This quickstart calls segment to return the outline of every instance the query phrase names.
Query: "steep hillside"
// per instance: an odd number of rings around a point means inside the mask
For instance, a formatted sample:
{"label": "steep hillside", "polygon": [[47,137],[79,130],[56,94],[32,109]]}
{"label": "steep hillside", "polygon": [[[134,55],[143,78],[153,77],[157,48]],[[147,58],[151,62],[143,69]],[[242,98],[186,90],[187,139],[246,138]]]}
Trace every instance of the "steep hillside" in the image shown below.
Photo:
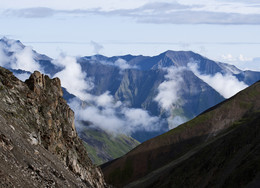
{"label": "steep hillside", "polygon": [[77,135],[74,124],[74,113],[69,107],[66,102],[62,97],[63,94],[59,78],[51,79],[36,71],[30,77],[25,83],[19,80],[9,71],[0,67],[0,156],[0,187],[94,187],[101,188],[106,187],[102,173],[99,168],[93,165],[82,142]]}
{"label": "steep hillside", "polygon": [[255,112],[250,112],[241,119],[233,123],[229,129],[212,140],[195,148],[184,155],[159,169],[154,171],[143,178],[126,186],[127,188],[134,187],[150,188],[169,187],[218,187],[260,187],[260,111]]}
{"label": "steep hillside", "polygon": [[[212,146],[217,145],[217,138],[230,132],[236,132],[235,128],[239,128],[235,134],[231,136],[233,140],[227,141],[228,143],[222,147],[233,147],[228,145],[234,143],[233,148],[240,147],[236,145],[235,138],[240,140],[239,134],[243,132],[245,126],[251,126],[248,129],[252,131],[249,135],[245,135],[245,140],[257,138],[253,141],[259,144],[257,137],[260,135],[255,135],[255,137],[251,138],[251,134],[257,134],[259,120],[260,100],[259,96],[260,92],[260,82],[257,82],[250,87],[239,93],[233,97],[214,107],[208,110],[192,120],[162,135],[145,142],[124,156],[116,160],[102,166],[105,177],[107,181],[114,185],[120,186],[125,185],[133,181],[137,180],[153,171],[162,167],[172,162],[176,164],[188,159],[196,153],[203,158],[197,157],[202,161],[208,159],[202,157],[210,157],[214,153],[209,153],[208,155],[198,152],[202,146],[202,149],[212,142],[214,142]],[[227,157],[223,152],[226,150],[221,150],[221,157],[226,161],[225,165],[229,165]],[[241,142],[241,148],[245,148],[248,142],[246,141],[245,143]],[[255,132],[251,130],[253,126],[257,126]],[[178,177],[189,177],[179,173]],[[211,148],[211,151],[218,151],[217,148]],[[193,162],[197,165],[197,160]],[[182,163],[188,164],[187,161]],[[213,169],[216,166],[212,165]],[[181,167],[184,173],[184,168]],[[205,152],[208,151],[206,147]],[[166,181],[171,182],[171,180]]]}

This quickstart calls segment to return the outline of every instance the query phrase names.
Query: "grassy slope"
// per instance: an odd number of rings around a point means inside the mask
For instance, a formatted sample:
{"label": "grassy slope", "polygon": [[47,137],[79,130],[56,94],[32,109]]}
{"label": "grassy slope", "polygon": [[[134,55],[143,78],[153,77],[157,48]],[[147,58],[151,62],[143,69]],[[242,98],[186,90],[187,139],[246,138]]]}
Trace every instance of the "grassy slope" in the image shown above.
{"label": "grassy slope", "polygon": [[139,144],[139,142],[132,138],[124,135],[113,135],[103,131],[95,129],[88,128],[81,132],[80,136],[82,140],[84,140],[89,156],[95,164],[99,165],[103,163],[117,158],[120,157],[128,152]]}

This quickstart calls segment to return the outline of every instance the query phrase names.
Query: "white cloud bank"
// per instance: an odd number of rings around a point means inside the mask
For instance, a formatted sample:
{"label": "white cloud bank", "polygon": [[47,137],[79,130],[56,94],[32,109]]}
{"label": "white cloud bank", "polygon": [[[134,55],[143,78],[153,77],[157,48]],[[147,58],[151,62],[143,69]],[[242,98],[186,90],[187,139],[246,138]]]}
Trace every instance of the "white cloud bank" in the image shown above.
{"label": "white cloud bank", "polygon": [[188,66],[193,72],[193,73],[201,79],[208,84],[225,98],[229,98],[236,94],[238,92],[249,86],[244,83],[245,82],[240,81],[234,76],[230,74],[226,74],[224,75],[220,73],[216,73],[215,75],[208,75],[200,74],[199,70],[198,72],[198,67],[196,63],[189,63]]}
{"label": "white cloud bank", "polygon": [[182,75],[183,71],[187,70],[187,68],[185,67],[170,67],[168,68],[164,68],[164,70],[168,72],[165,76],[166,80],[159,85],[158,89],[158,93],[156,97],[154,99],[159,105],[162,109],[166,111],[166,113],[168,116],[167,120],[168,122],[168,129],[172,129],[183,123],[187,121],[188,119],[179,115],[175,115],[174,110],[178,108],[183,102],[180,96],[183,82]]}
{"label": "white cloud bank", "polygon": [[3,38],[1,43],[0,44],[0,66],[13,69],[19,69],[31,72],[33,72],[36,70],[43,72],[38,62],[34,60],[35,54],[31,47],[24,46],[20,43],[14,40]]}
{"label": "white cloud bank", "polygon": [[252,61],[252,58],[246,57],[242,54],[240,54],[240,55],[236,57],[231,54],[225,54],[227,55],[223,55],[221,56],[222,60],[230,62],[240,61],[244,62],[245,61]]}
{"label": "white cloud bank", "polygon": [[89,59],[91,63],[97,63],[97,62],[102,64],[105,65],[115,66],[119,68],[122,71],[126,69],[138,69],[138,67],[137,66],[128,64],[129,63],[125,60],[121,58],[118,58],[114,61],[110,61],[98,60],[96,56],[92,56],[91,59]]}
{"label": "white cloud bank", "polygon": [[28,71],[33,72],[36,70],[43,72],[43,70],[40,66],[39,63],[34,60],[34,54],[31,47],[26,47],[20,51],[16,52],[14,56],[15,59],[11,65],[11,68],[14,69],[19,69]]}
{"label": "white cloud bank", "polygon": [[186,68],[180,67],[182,68],[171,67],[166,69],[167,73],[165,76],[165,78],[166,80],[159,85],[158,90],[158,94],[155,98],[154,100],[158,102],[162,109],[169,110],[173,108],[174,108],[174,103],[175,105],[180,98],[179,96],[180,94],[179,93],[181,89],[181,85],[183,81],[181,74],[180,76],[181,72]]}
{"label": "white cloud bank", "polygon": [[[142,109],[129,108],[119,101],[116,102],[113,97],[108,91],[99,96],[92,95],[87,101],[88,105],[82,105],[82,101],[75,98],[69,102],[70,107],[74,110],[76,115],[76,119],[79,120],[87,121],[91,122],[93,127],[97,127],[108,132],[116,134],[123,134],[130,135],[135,132],[140,130],[151,131],[159,131],[162,127],[162,122],[159,118],[154,116],[150,116],[148,112]],[[77,127],[78,130],[82,127]]]}
{"label": "white cloud bank", "polygon": [[130,64],[126,63],[128,62],[123,59],[119,58],[119,59],[115,61],[113,65],[118,67],[122,70],[133,68],[137,68],[137,67],[129,65]]}
{"label": "white cloud bank", "polygon": [[258,57],[253,58],[251,57],[247,57],[242,54],[241,54],[238,56],[234,56],[231,54],[226,54],[221,56],[220,60],[230,64],[233,65],[234,65],[242,70],[249,70],[260,71],[260,58]]}
{"label": "white cloud bank", "polygon": [[82,71],[80,64],[78,64],[76,58],[62,55],[58,59],[54,60],[53,63],[58,66],[63,68],[63,70],[55,74],[54,77],[59,77],[61,81],[62,86],[66,88],[69,93],[73,94],[83,100],[86,100],[89,96],[85,93],[90,90],[94,87],[94,85],[91,79],[91,78],[86,79],[87,74],[86,73]]}

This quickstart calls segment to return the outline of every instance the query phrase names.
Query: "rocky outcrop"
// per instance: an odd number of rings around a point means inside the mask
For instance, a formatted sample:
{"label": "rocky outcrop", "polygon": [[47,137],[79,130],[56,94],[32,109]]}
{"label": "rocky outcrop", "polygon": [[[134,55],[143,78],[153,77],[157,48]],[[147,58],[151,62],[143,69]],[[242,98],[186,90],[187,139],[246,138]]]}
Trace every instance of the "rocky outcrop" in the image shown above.
{"label": "rocky outcrop", "polygon": [[88,156],[82,141],[78,138],[74,123],[74,113],[69,107],[64,99],[60,82],[58,78],[51,79],[47,76],[35,71],[25,83],[21,82],[9,71],[0,67],[0,164],[0,187],[95,187],[99,188],[106,187],[102,173],[99,168],[93,165]]}

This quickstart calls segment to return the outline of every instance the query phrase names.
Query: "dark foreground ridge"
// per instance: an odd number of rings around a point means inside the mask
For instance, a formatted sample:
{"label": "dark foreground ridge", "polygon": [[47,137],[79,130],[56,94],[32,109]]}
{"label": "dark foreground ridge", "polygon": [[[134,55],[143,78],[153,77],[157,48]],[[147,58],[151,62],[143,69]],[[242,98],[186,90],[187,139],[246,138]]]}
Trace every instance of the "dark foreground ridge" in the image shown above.
{"label": "dark foreground ridge", "polygon": [[107,187],[100,169],[93,165],[82,142],[78,137],[75,129],[74,120],[74,113],[69,107],[63,97],[60,81],[58,78],[51,79],[47,76],[35,71],[25,83],[19,80],[9,71],[0,66],[0,187],[93,187],[100,188]]}
{"label": "dark foreground ridge", "polygon": [[260,187],[260,83],[259,81],[226,101],[209,110],[190,121],[164,134],[147,141],[141,144],[136,148],[124,156],[102,166],[106,181],[118,187],[157,187],[250,187]]}

